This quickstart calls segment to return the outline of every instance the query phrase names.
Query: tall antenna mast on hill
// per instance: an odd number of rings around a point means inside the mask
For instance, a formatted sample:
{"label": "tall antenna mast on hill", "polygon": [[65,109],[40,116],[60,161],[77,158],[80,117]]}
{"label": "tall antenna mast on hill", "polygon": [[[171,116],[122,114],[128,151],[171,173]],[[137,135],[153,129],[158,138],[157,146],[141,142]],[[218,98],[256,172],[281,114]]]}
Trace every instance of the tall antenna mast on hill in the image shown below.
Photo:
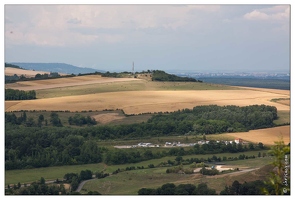
{"label": "tall antenna mast on hill", "polygon": [[134,74],[134,63],[133,61],[132,73]]}

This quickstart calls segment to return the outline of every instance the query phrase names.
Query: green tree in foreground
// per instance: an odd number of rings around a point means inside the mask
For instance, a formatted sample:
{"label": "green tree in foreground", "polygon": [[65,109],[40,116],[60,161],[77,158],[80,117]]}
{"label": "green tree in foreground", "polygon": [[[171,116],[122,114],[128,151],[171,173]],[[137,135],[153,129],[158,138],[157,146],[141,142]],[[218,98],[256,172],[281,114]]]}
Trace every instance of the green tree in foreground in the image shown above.
{"label": "green tree in foreground", "polygon": [[273,157],[273,160],[272,165],[275,167],[273,172],[271,172],[269,179],[265,184],[268,186],[262,190],[266,194],[272,194],[279,195],[290,194],[290,147],[289,145],[285,145],[283,140],[281,139],[280,141],[276,141],[274,146],[273,146],[269,152]]}

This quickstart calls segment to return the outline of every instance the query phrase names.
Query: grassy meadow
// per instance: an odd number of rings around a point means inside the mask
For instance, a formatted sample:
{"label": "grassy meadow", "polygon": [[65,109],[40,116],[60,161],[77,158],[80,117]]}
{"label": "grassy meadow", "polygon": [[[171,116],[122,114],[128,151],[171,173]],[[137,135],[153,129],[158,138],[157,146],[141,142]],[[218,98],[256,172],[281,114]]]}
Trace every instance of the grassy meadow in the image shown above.
{"label": "grassy meadow", "polygon": [[[93,172],[98,172],[103,171],[106,173],[111,173],[119,168],[124,169],[127,167],[136,166],[143,166],[147,168],[149,164],[153,164],[156,166],[163,162],[170,160],[175,160],[176,156],[171,156],[158,159],[154,159],[137,163],[133,163],[118,165],[107,165],[103,163],[93,164],[78,165],[62,166],[57,166],[44,168],[40,168],[17,170],[9,170],[5,171],[5,185],[10,184],[25,183],[29,183],[38,180],[42,177],[46,180],[56,180],[57,178],[61,180],[66,173],[78,173],[82,170],[90,169]],[[227,161],[231,165],[235,165],[238,167],[250,167],[264,166],[265,162],[260,162],[261,159],[256,159],[248,159],[246,163],[243,159],[243,161]],[[244,154],[250,156],[254,155],[257,156],[259,152],[263,153],[263,152],[267,153],[267,150],[260,151],[251,151],[239,153],[229,153],[213,154],[222,158],[223,156],[230,157],[237,157],[241,154]],[[135,170],[131,171],[125,171],[128,172],[145,173],[150,175],[150,172],[156,171],[165,174],[167,167],[160,167],[160,168],[142,169]],[[183,157],[182,155],[183,159],[198,158],[204,158],[212,157],[212,155],[188,155]],[[113,176],[120,179],[120,173]],[[107,180],[108,176],[107,178],[97,180]],[[162,184],[166,183],[163,179]]]}
{"label": "grassy meadow", "polygon": [[[231,184],[234,180],[238,180],[241,182],[252,180],[261,179],[261,176],[256,175],[247,173],[246,178],[243,175],[243,170],[250,168],[255,168],[264,166],[268,164],[271,160],[270,158],[267,157],[263,158],[249,159],[246,163],[244,159],[242,162],[231,161],[223,162],[227,165],[229,165],[232,167],[239,167],[241,170],[241,174],[235,174],[235,172],[227,174],[214,176],[213,177],[207,176],[203,176],[199,174],[177,174],[171,173],[167,174],[166,171],[167,167],[156,168],[136,170],[122,172],[115,175],[110,176],[103,179],[94,179],[90,181],[85,184],[81,193],[87,193],[87,191],[97,191],[103,194],[112,195],[124,194],[128,195],[132,195],[137,194],[137,191],[143,187],[148,188],[156,188],[161,186],[166,183],[183,184],[198,184],[204,182],[208,184],[208,187],[214,188],[218,191],[220,191],[224,188],[226,184]],[[216,154],[216,156],[228,156],[232,154]],[[249,152],[249,155],[254,154],[256,155],[257,152]],[[184,156],[184,158],[190,158],[193,156]],[[241,176],[240,178],[237,176]]]}

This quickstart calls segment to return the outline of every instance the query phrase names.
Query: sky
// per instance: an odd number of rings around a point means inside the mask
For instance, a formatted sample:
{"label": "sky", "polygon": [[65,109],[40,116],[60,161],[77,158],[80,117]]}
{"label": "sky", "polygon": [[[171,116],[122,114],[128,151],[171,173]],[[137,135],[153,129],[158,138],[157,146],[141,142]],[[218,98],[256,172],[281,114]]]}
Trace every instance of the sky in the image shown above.
{"label": "sky", "polygon": [[240,72],[247,71],[290,71],[290,5],[270,4],[257,5],[253,4],[240,5],[236,4],[213,4],[209,5],[201,4],[151,4],[105,5],[101,4],[87,5],[80,4],[76,5],[65,4],[37,5],[19,5],[5,4],[4,9],[4,56],[5,62],[21,62],[66,63],[81,67],[88,67],[96,69],[112,71],[131,71],[133,62],[137,71],[152,69],[185,71],[189,70],[219,72],[236,71]]}

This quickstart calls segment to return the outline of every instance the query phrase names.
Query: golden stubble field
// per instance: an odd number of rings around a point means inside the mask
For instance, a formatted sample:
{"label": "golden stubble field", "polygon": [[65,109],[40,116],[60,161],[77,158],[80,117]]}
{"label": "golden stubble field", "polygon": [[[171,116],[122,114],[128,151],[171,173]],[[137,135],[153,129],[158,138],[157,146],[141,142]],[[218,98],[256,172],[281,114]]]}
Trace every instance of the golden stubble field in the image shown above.
{"label": "golden stubble field", "polygon": [[109,92],[93,94],[60,97],[43,99],[16,101],[5,101],[5,111],[32,110],[44,110],[51,111],[66,110],[73,111],[115,109],[123,109],[126,114],[141,114],[139,113],[174,111],[179,109],[190,108],[200,105],[208,105],[212,104],[221,105],[231,105],[244,106],[256,104],[260,105],[261,104],[276,106],[278,110],[290,110],[290,106],[269,101],[275,98],[286,98],[290,96],[286,93],[282,94],[270,92],[242,89],[240,90],[196,90],[174,91],[135,91],[113,92]]}
{"label": "golden stubble field", "polygon": [[51,79],[40,80],[30,81],[25,81],[8,84],[5,85],[5,88],[13,89],[17,89],[26,91],[31,90],[44,90],[48,89],[57,88],[71,87],[85,85],[90,85],[99,83],[100,84],[119,82],[134,81],[140,81],[140,79],[130,78],[115,78],[101,77],[101,75],[90,75],[86,76],[80,76],[63,78]]}
{"label": "golden stubble field", "polygon": [[[35,77],[35,75],[39,73],[40,74],[50,74],[50,72],[44,71],[39,71],[27,70],[15,68],[9,67],[5,67],[5,75],[9,76],[13,76],[15,74],[19,76],[24,75],[24,76],[29,78],[31,77]],[[61,73],[58,74],[62,75],[66,75],[67,74]]]}
{"label": "golden stubble field", "polygon": [[49,74],[51,72],[39,71],[27,70],[15,68],[7,67],[5,67],[5,75],[9,76],[13,76],[14,74],[19,75],[17,76],[23,75],[27,77],[35,77],[35,75],[39,73],[40,74],[45,74],[45,73]]}
{"label": "golden stubble field", "polygon": [[259,142],[263,142],[263,144],[268,145],[273,145],[275,140],[276,141],[283,140],[285,144],[289,144],[290,142],[290,127],[289,125],[287,126],[282,126],[271,128],[255,130],[251,130],[248,132],[247,132],[227,133],[223,135],[233,136],[237,138],[240,138],[246,141],[257,143]]}

